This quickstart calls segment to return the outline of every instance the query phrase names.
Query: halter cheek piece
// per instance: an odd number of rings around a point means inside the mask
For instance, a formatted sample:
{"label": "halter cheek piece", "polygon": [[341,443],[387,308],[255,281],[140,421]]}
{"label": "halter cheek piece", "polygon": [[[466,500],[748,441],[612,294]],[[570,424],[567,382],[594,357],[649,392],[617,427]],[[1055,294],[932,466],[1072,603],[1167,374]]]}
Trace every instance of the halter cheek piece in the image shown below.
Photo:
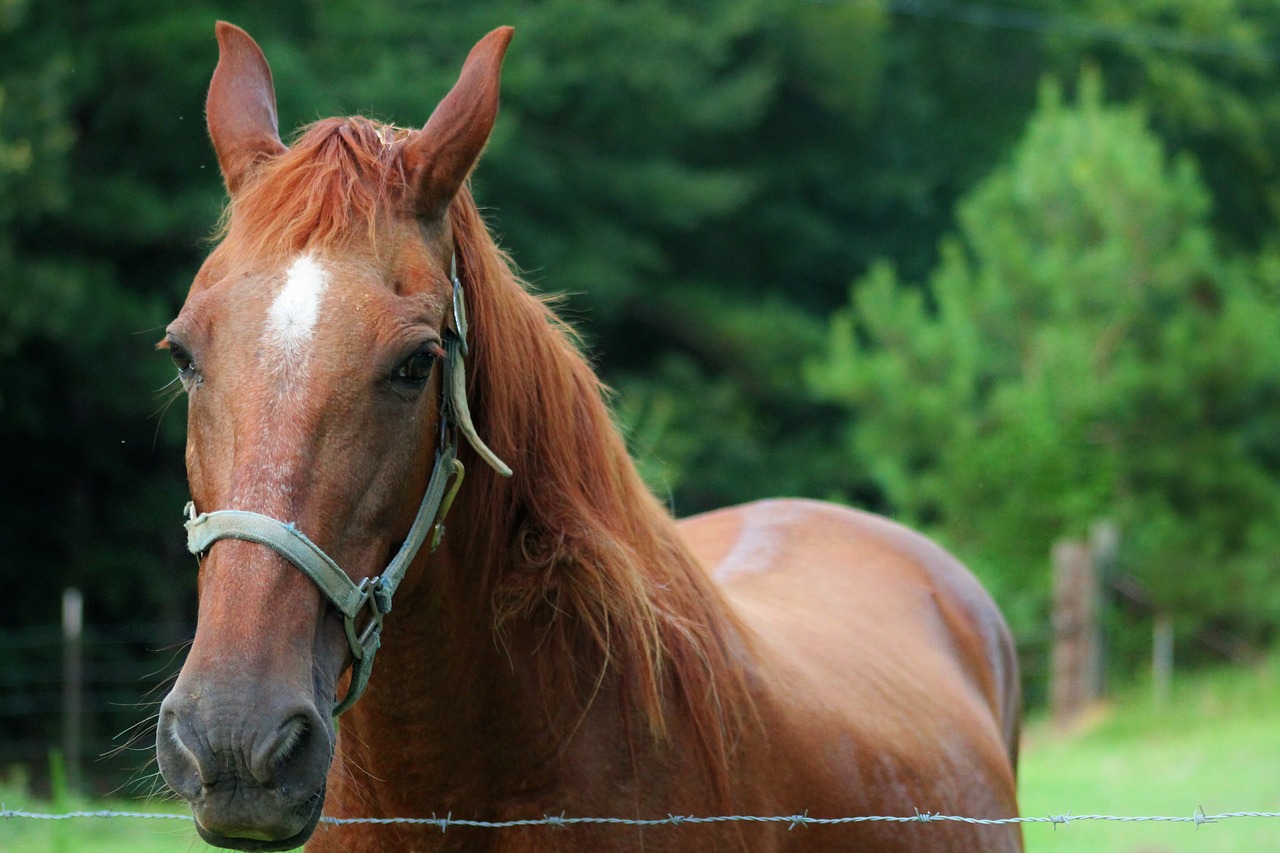
{"label": "halter cheek piece", "polygon": [[[219,539],[239,539],[270,547],[308,576],[342,614],[346,634],[354,660],[351,682],[347,694],[332,712],[335,718],[352,706],[367,686],[385,614],[390,611],[393,594],[424,543],[434,552],[444,533],[444,519],[464,477],[465,469],[456,457],[457,435],[460,431],[480,457],[502,476],[511,476],[511,469],[484,444],[475,431],[467,404],[464,356],[468,355],[466,314],[463,290],[456,273],[456,254],[451,264],[453,322],[442,329],[446,356],[442,363],[440,419],[440,435],[434,466],[418,512],[400,549],[380,576],[366,577],[357,584],[323,550],[293,525],[253,511],[223,510],[197,514],[193,502],[186,504],[188,550],[200,557]],[[357,629],[357,618],[369,606],[369,619],[362,631]]]}

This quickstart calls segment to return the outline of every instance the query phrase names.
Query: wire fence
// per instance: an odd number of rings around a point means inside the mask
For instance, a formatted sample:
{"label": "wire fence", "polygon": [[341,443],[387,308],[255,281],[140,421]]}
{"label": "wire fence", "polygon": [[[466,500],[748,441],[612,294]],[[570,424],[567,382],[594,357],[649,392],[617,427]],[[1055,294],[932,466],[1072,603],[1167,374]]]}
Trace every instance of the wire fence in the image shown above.
{"label": "wire fence", "polygon": [[[788,815],[724,815],[716,816],[670,815],[658,818],[580,817],[548,815],[538,818],[492,821],[436,816],[417,818],[353,818],[321,817],[320,823],[332,825],[417,825],[438,828],[443,832],[452,827],[499,829],[540,826],[562,828],[580,825],[609,825],[648,827],[736,823],[787,824],[788,828],[873,823],[913,824],[954,823],[983,826],[1024,825],[1048,824],[1055,828],[1081,822],[1155,823],[1192,824],[1198,827],[1230,820],[1248,818],[1280,818],[1280,812],[1242,811],[1208,814],[1198,807],[1191,815],[1150,815],[1134,816],[1068,813],[1055,815],[1000,818],[984,818],[917,811],[911,815],[876,815],[833,817],[814,817],[804,813]],[[41,813],[10,809],[0,803],[0,820],[19,819],[57,821],[79,818],[111,818],[194,821],[190,814],[139,812],[105,810],[58,813]]]}
{"label": "wire fence", "polygon": [[68,786],[76,793],[104,793],[130,783],[138,775],[138,753],[151,747],[146,734],[160,697],[180,666],[183,651],[194,630],[191,625],[176,622],[90,625],[74,607],[69,614],[67,603],[78,604],[74,590],[64,591],[63,623],[0,629],[0,769],[17,774],[41,788],[49,784],[53,752],[65,768]]}
{"label": "wire fence", "polygon": [[[985,818],[920,811],[905,815],[811,816],[807,812],[787,815],[675,815],[639,818],[545,815],[541,817],[499,821],[432,815],[428,817],[321,817],[326,825],[417,825],[445,831],[457,827],[496,829],[523,827],[566,828],[587,825],[650,827],[720,824],[783,824],[788,829],[871,823],[893,824],[1046,825],[1056,828],[1082,822],[1150,823],[1203,825],[1247,818],[1263,819],[1280,817],[1280,812],[1240,811],[1207,814],[1199,807],[1189,815],[1152,815],[1056,814],[1000,818]],[[149,716],[154,712],[137,705],[137,683],[159,686],[176,671],[177,661],[172,649],[190,634],[182,626],[166,625],[115,626],[109,631],[85,631],[81,707],[102,722]],[[57,715],[65,709],[65,694],[60,694],[57,662],[66,638],[54,628],[0,632],[0,646],[9,654],[0,656],[0,716],[43,724],[28,733],[36,736],[32,758],[45,754],[56,739]],[[92,819],[193,821],[191,814],[104,809],[49,813],[9,807],[0,801],[0,824],[9,821],[58,821]],[[0,738],[0,763],[25,758],[12,732]],[[1048,637],[1035,638],[1036,657],[1047,657]],[[157,663],[157,636],[170,648],[164,663]],[[91,738],[83,745],[91,755],[95,744]],[[136,685],[126,691],[122,684]]]}

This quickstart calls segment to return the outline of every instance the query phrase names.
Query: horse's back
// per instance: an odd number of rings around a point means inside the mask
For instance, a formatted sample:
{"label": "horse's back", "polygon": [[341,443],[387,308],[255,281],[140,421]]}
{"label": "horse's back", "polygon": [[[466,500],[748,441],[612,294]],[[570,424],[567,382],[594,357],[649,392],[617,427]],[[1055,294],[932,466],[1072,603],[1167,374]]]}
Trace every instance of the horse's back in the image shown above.
{"label": "horse's back", "polygon": [[[840,811],[854,808],[865,814],[964,813],[974,817],[1010,817],[1017,813],[1014,783],[1020,702],[1013,642],[994,602],[964,566],[925,537],[878,516],[813,500],[770,500],[713,512],[683,520],[680,530],[741,617],[755,651],[758,691],[772,754],[786,766],[762,769],[761,789],[804,802],[778,802],[778,808]],[[883,824],[860,829],[878,839],[882,849],[919,845],[921,829],[933,837],[954,836],[956,850],[978,840],[968,830]],[[982,849],[1020,849],[1020,832],[1006,827],[983,833]]]}

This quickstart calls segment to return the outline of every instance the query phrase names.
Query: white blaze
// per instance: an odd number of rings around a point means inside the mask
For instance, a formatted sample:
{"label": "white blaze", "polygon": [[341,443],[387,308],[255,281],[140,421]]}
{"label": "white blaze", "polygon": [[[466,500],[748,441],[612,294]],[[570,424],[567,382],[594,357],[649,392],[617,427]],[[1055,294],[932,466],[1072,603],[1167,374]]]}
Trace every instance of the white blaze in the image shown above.
{"label": "white blaze", "polygon": [[303,347],[312,336],[318,316],[321,299],[327,284],[328,273],[311,254],[303,254],[296,258],[287,270],[285,283],[269,309],[265,332],[266,341],[278,348],[283,355],[294,356],[301,354]]}

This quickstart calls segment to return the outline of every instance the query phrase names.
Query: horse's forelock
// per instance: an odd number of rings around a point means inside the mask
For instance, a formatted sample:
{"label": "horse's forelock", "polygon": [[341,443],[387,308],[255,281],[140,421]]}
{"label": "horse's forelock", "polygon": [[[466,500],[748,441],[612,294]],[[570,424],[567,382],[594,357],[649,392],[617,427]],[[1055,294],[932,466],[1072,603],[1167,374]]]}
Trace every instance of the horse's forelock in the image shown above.
{"label": "horse's forelock", "polygon": [[362,237],[375,247],[378,226],[385,216],[407,215],[406,178],[401,155],[403,144],[412,131],[358,117],[323,119],[303,128],[287,151],[258,165],[249,179],[230,200],[220,221],[218,236],[236,244],[237,250],[259,257],[283,257],[309,249],[341,248]]}

